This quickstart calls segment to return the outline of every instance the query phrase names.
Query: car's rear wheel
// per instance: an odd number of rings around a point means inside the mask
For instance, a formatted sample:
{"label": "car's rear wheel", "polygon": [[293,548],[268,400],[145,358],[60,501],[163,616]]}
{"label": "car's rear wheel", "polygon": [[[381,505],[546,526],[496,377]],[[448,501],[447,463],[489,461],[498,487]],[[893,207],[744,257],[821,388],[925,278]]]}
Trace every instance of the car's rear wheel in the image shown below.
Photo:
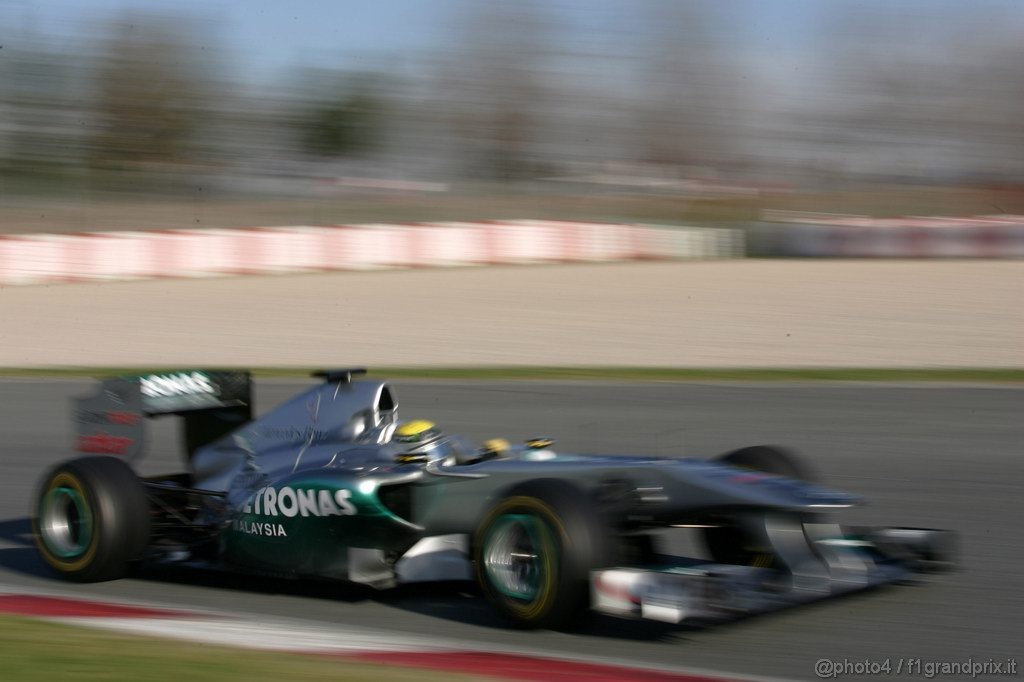
{"label": "car's rear wheel", "polygon": [[485,514],[474,536],[473,551],[478,581],[484,593],[494,606],[516,626],[531,628],[559,628],[571,625],[579,614],[588,607],[590,571],[607,563],[609,533],[597,503],[573,485],[563,481],[548,479],[527,482],[514,487]]}
{"label": "car's rear wheel", "polygon": [[[717,519],[716,524],[703,530],[703,540],[709,556],[714,561],[722,563],[768,567],[776,566],[777,560],[763,533],[757,519],[738,517]],[[772,446],[752,446],[727,453],[718,457],[715,461],[739,468],[810,482],[817,480],[817,475],[809,465],[790,451]]]}
{"label": "car's rear wheel", "polygon": [[90,582],[114,579],[126,575],[132,562],[140,558],[147,544],[149,535],[149,505],[141,482],[125,462],[109,457],[83,457],[58,465],[44,479],[34,506],[33,529],[37,546],[47,564],[64,577],[81,582]]}

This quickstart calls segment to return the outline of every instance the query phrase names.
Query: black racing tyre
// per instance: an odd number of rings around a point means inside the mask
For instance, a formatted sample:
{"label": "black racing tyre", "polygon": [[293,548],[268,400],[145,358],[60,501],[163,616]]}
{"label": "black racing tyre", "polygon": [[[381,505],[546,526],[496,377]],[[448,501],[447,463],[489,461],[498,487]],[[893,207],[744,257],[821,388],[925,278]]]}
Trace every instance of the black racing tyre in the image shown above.
{"label": "black racing tyre", "polygon": [[569,482],[553,479],[539,479],[516,485],[485,513],[474,535],[473,554],[478,582],[489,601],[515,625],[520,627],[558,629],[570,626],[583,611],[589,607],[591,570],[608,564],[610,553],[610,529],[597,502]]}
{"label": "black racing tyre", "polygon": [[46,563],[65,578],[81,582],[94,582],[115,579],[126,575],[132,562],[141,558],[149,539],[149,504],[140,480],[125,462],[111,457],[82,457],[58,465],[45,477],[34,504],[32,519],[36,544]]}
{"label": "black racing tyre", "polygon": [[813,482],[819,480],[817,474],[809,464],[793,452],[776,446],[761,445],[742,448],[717,457],[716,461],[736,467],[749,469],[758,472],[774,474],[809,482]]}
{"label": "black racing tyre", "polygon": [[[742,518],[724,520],[713,527],[702,530],[702,535],[709,557],[716,562],[722,563],[768,567],[777,564],[773,554],[758,532],[745,525]],[[773,474],[808,482],[815,482],[818,477],[807,463],[792,452],[778,447],[763,445],[742,448],[717,457],[715,461],[757,472]]]}

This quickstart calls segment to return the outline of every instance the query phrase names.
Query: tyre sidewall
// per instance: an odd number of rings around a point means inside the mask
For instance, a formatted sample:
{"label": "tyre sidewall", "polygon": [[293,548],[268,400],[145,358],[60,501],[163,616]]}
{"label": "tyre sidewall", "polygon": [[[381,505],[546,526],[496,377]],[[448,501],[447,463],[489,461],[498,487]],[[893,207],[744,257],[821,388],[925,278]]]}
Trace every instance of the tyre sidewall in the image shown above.
{"label": "tyre sidewall", "polygon": [[[39,550],[47,564],[65,578],[86,582],[114,579],[127,573],[131,563],[143,555],[149,536],[149,514],[148,503],[141,483],[125,462],[107,457],[87,457],[67,462],[57,466],[45,477],[36,498],[32,516],[33,530]],[[89,516],[91,534],[87,547],[80,553],[72,557],[63,557],[53,551],[43,539],[41,525],[43,510],[48,494],[60,487],[70,488],[79,496]]]}
{"label": "tyre sidewall", "polygon": [[[607,531],[597,504],[575,486],[562,480],[548,479],[528,482],[514,487],[491,507],[478,525],[473,541],[473,552],[478,582],[487,598],[516,626],[529,628],[557,628],[570,626],[589,603],[590,571],[607,563]],[[524,602],[503,594],[490,580],[484,559],[490,534],[498,521],[510,515],[527,515],[536,518],[541,529],[544,573],[541,594],[532,601]]]}

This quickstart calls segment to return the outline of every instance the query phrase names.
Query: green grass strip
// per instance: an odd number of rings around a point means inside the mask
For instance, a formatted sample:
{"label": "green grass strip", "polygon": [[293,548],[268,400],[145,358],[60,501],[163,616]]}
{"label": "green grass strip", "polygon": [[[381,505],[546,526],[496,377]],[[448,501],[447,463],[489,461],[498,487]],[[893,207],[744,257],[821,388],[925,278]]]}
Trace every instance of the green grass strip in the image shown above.
{"label": "green grass strip", "polygon": [[21,682],[50,682],[67,680],[105,682],[197,682],[235,680],[250,682],[293,680],[333,682],[376,682],[469,680],[473,678],[449,673],[344,661],[323,656],[269,652],[131,635],[123,635],[12,616],[0,616],[0,657],[3,679]]}

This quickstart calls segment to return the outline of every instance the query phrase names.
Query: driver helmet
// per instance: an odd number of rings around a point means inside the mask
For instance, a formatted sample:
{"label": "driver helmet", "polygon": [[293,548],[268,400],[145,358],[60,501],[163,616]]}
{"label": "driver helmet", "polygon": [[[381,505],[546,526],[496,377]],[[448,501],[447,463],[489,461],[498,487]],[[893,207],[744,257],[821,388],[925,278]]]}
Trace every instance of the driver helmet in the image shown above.
{"label": "driver helmet", "polygon": [[444,440],[444,434],[434,423],[427,420],[411,420],[399,424],[395,430],[392,441],[403,446],[401,452],[398,457],[400,461],[427,461],[445,456],[441,447]]}

